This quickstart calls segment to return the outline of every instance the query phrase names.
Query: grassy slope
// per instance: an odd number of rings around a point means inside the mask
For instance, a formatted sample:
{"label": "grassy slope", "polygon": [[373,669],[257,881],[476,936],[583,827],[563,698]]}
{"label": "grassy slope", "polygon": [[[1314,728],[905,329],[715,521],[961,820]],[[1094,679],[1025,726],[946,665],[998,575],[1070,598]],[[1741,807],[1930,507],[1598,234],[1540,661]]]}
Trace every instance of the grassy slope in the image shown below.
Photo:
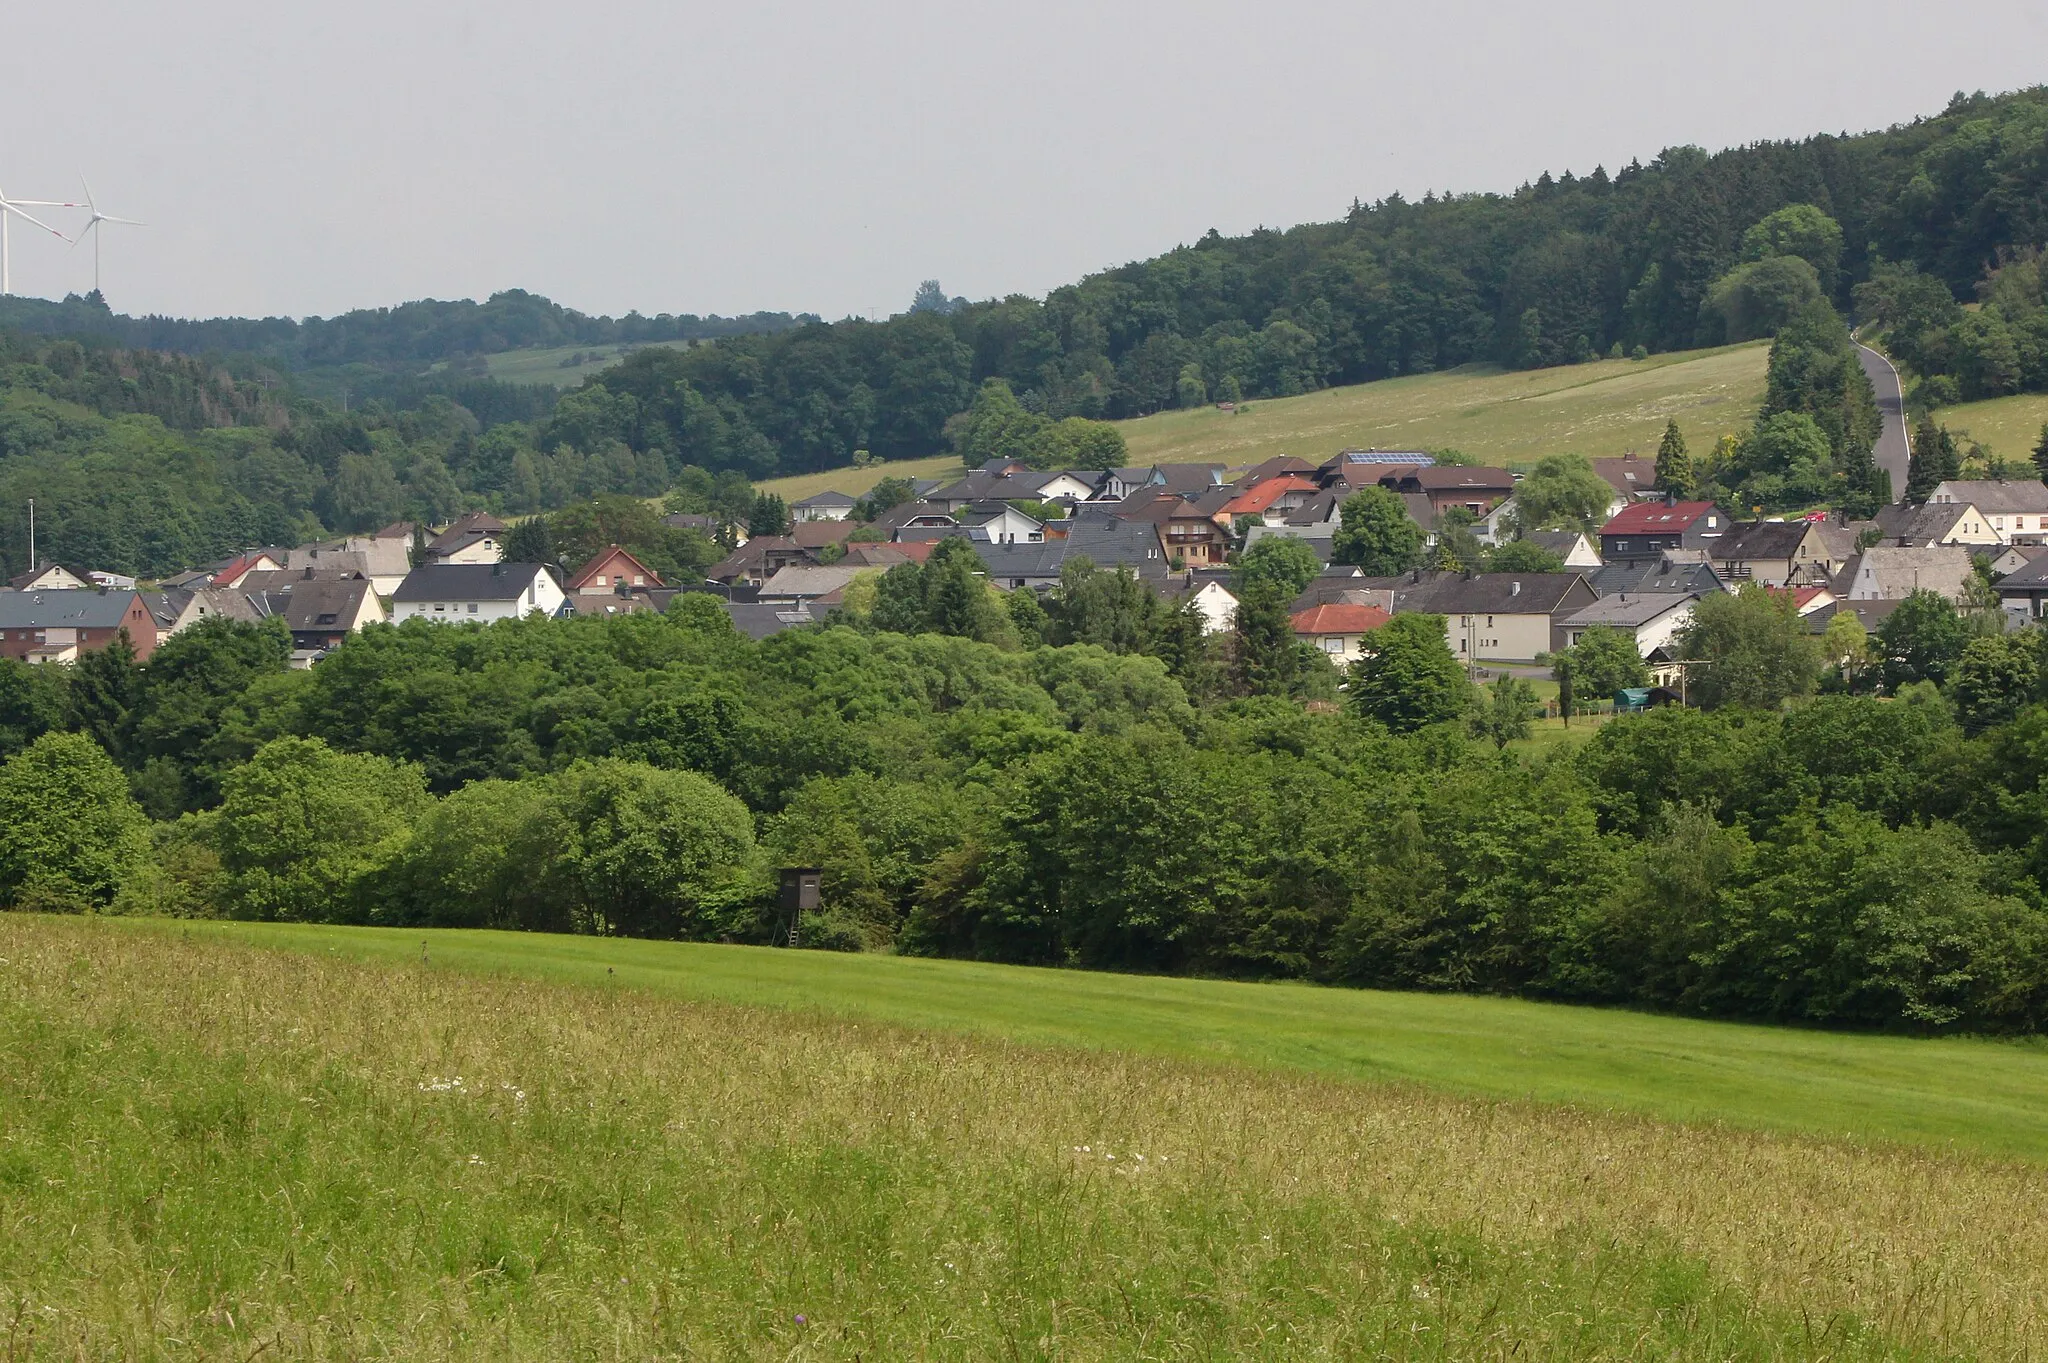
{"label": "grassy slope", "polygon": [[2048,424],[2048,394],[2025,394],[1959,405],[1939,410],[1935,418],[1960,436],[1965,433],[1996,453],[2014,461],[2027,461],[2041,436],[2044,424]]}
{"label": "grassy slope", "polygon": [[[507,382],[570,387],[614,364],[633,347],[617,345],[518,349],[486,356],[489,377]],[[562,361],[580,353],[587,357],[582,364],[563,368]],[[686,349],[692,343],[685,341],[644,343]]]}
{"label": "grassy slope", "polygon": [[[672,998],[794,1009],[1034,1043],[1114,1049],[1300,1071],[1346,1079],[1415,1082],[1463,1093],[1621,1109],[1681,1120],[1715,1120],[1748,1127],[1939,1143],[2048,1161],[2048,1053],[2032,1045],[1851,1035],[1729,1024],[1511,1000],[1128,976],[875,956],[844,956],[738,947],[478,932],[438,932],[283,925],[194,923],[176,932],[389,962],[418,962],[424,935],[435,966],[548,981],[621,985]],[[137,920],[133,931],[166,932],[163,921]]]}
{"label": "grassy slope", "polygon": [[907,479],[932,478],[954,479],[964,472],[959,459],[949,454],[920,459],[883,462],[860,470],[850,467],[818,473],[801,474],[766,480],[756,484],[757,490],[777,494],[791,502],[828,490],[858,497],[888,476]]}
{"label": "grassy slope", "polygon": [[1676,417],[1691,447],[1700,451],[1748,425],[1762,396],[1768,345],[1760,344],[1655,356],[1641,362],[1616,359],[1536,371],[1505,371],[1482,365],[1319,392],[1296,398],[1254,401],[1249,412],[1228,414],[1209,408],[1169,412],[1121,423],[1133,463],[1216,461],[1239,467],[1287,453],[1319,462],[1343,448],[1455,448],[1494,465],[1526,465],[1551,452],[1576,451],[1594,457],[1619,456],[1632,449],[1651,457],[1668,420]]}
{"label": "grassy slope", "polygon": [[[756,1009],[683,1004],[657,995],[238,948],[213,935],[111,931],[107,923],[0,915],[0,1329],[11,1358],[695,1358],[742,1359],[1864,1358],[2038,1356],[2048,1345],[2048,1268],[2038,1250],[2048,1199],[2037,1167],[1947,1154],[1778,1137],[1189,1062],[1027,1047]],[[796,960],[832,990],[830,962]]]}

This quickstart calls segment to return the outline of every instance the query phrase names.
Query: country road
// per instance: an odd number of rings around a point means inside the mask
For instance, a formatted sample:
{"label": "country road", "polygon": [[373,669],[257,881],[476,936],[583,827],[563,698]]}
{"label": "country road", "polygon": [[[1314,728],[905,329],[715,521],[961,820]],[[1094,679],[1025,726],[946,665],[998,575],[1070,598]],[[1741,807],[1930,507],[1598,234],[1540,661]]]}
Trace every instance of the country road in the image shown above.
{"label": "country road", "polygon": [[1875,462],[1890,475],[1891,488],[1890,500],[1895,503],[1902,500],[1907,481],[1910,448],[1905,421],[1902,387],[1897,370],[1884,355],[1858,343],[1858,357],[1875,390],[1878,408],[1883,419],[1883,429],[1874,451]]}

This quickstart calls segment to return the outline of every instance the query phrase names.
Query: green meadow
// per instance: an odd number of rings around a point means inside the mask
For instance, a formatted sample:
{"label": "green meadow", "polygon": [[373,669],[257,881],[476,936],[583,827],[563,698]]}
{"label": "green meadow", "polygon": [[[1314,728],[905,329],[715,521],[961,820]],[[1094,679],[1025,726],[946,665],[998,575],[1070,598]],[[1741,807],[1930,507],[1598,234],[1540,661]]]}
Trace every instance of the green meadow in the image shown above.
{"label": "green meadow", "polygon": [[2,916],[0,943],[0,1345],[12,1359],[1699,1359],[2032,1357],[2048,1346],[2048,1267],[2038,1249],[2048,1198],[2027,1126],[2041,1094],[2033,1052],[1974,1043],[1810,1036],[1483,1000],[1425,999],[642,943],[394,933]]}

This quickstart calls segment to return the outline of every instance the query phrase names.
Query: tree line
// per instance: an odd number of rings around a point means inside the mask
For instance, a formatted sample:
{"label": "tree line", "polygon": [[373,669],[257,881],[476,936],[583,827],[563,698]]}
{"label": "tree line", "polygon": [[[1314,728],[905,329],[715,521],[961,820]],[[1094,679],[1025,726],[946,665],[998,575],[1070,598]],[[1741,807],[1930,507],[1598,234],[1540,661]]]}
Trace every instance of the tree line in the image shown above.
{"label": "tree line", "polygon": [[[1399,615],[1344,675],[1283,632],[1298,567],[1274,551],[1247,561],[1238,635],[1219,641],[1124,576],[1077,565],[1047,600],[994,593],[945,550],[868,583],[830,623],[749,641],[710,597],[685,593],[665,615],[371,627],[310,671],[291,671],[282,627],[208,620],[166,641],[144,667],[117,646],[63,670],[0,662],[0,896],[17,907],[419,925],[466,925],[763,943],[788,940],[773,888],[779,866],[823,867],[824,907],[799,927],[804,943],[1100,968],[1495,992],[1837,1025],[2036,1031],[2048,1020],[2048,691],[2041,631],[1993,635],[1938,598],[1908,602],[1876,640],[1813,639],[1779,597],[1753,587],[1703,606],[1685,650],[1714,663],[1693,680],[1697,706],[1613,719],[1579,746],[1524,749],[1534,698],[1514,679],[1476,688],[1449,651],[1440,617]],[[1595,632],[1555,663],[1582,701],[1642,675],[1627,639]],[[1256,617],[1278,603],[1280,638]]]}

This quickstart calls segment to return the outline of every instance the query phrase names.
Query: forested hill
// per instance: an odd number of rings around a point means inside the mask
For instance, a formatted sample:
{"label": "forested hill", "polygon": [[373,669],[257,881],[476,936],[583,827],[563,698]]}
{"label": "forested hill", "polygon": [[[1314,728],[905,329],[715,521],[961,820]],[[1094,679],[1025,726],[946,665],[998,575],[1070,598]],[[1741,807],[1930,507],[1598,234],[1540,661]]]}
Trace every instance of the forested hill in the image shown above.
{"label": "forested hill", "polygon": [[740,317],[629,313],[621,318],[586,315],[520,289],[493,294],[486,302],[422,300],[387,308],[357,310],[329,318],[225,318],[190,320],[158,316],[133,317],[112,313],[100,298],[72,296],[61,302],[17,297],[0,298],[0,328],[37,335],[99,338],[128,349],[260,356],[292,370],[359,364],[410,370],[448,360],[525,348],[696,340],[787,330],[813,318],[766,312]]}
{"label": "forested hill", "polygon": [[[1468,194],[1357,205],[1342,221],[1200,241],[1033,298],[933,306],[877,325],[857,321],[742,337],[682,354],[645,351],[590,382],[616,401],[602,433],[642,449],[658,443],[671,461],[785,471],[834,468],[862,448],[887,457],[925,456],[941,447],[945,423],[988,378],[1006,380],[1027,406],[1050,416],[1123,417],[1224,398],[1275,396],[1488,360],[1524,367],[1564,363],[1614,351],[1661,351],[1769,333],[1818,294],[1846,309],[1873,274],[1928,284],[1945,299],[1968,301],[1999,269],[2048,243],[2048,89],[1957,98],[1943,114],[1881,132],[1759,144],[1710,155],[1696,148],[1669,149],[1650,164],[1542,176],[1511,194]],[[2019,360],[2003,382],[2048,384]]]}

